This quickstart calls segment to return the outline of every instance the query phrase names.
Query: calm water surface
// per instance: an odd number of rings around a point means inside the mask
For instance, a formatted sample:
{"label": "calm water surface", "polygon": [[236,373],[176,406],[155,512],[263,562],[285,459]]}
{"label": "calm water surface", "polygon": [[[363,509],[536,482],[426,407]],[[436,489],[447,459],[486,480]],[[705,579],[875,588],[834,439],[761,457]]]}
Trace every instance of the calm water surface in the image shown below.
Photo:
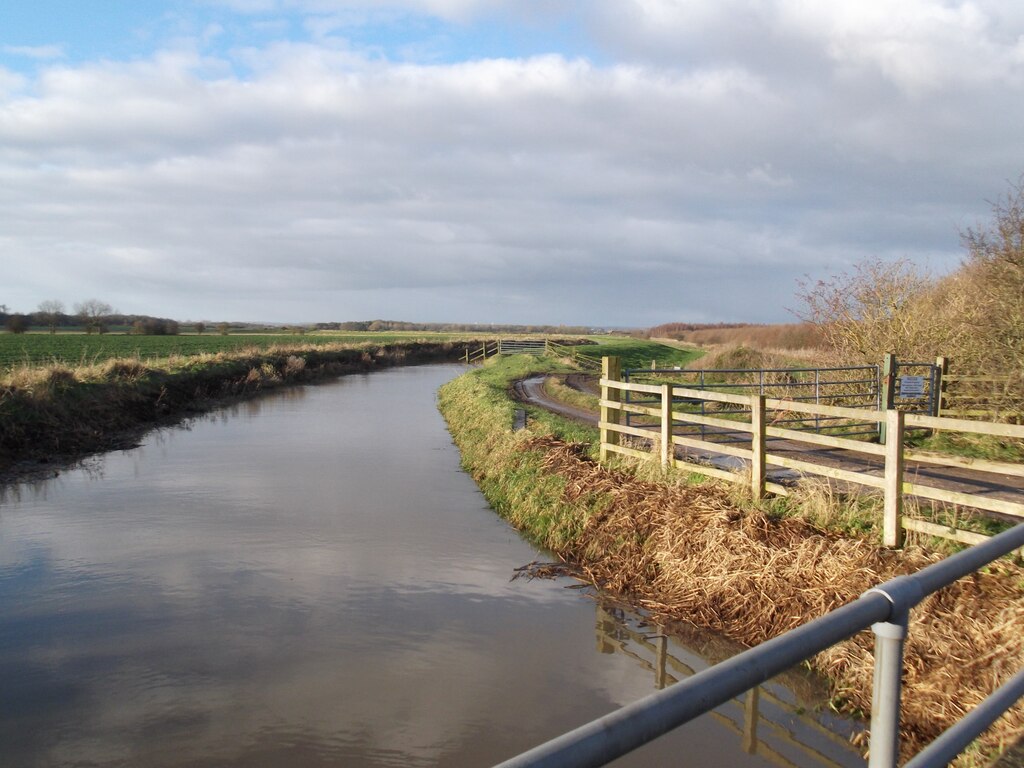
{"label": "calm water surface", "polygon": [[[689,646],[656,638],[657,629],[560,581],[509,581],[516,567],[544,557],[493,514],[467,474],[435,408],[435,389],[460,371],[448,365],[397,369],[278,393],[214,413],[184,427],[153,432],[138,449],[112,454],[51,480],[8,488],[0,504],[0,766],[472,766],[492,764],[654,690],[707,663]],[[802,693],[774,685],[761,696],[760,743],[743,740],[744,702],[734,703],[621,761],[616,765],[825,765],[815,751],[842,765],[858,765],[855,754],[805,718],[779,711],[772,697],[801,706]]]}

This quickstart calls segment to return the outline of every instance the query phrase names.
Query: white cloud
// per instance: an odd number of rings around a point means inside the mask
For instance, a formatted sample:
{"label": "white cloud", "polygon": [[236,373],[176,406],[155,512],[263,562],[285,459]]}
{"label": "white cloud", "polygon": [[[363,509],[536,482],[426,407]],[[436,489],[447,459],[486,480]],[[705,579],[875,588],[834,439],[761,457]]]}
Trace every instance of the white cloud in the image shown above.
{"label": "white cloud", "polygon": [[6,45],[2,49],[6,54],[41,60],[61,59],[66,55],[63,46],[59,45],[26,46]]}
{"label": "white cloud", "polygon": [[[957,228],[985,212],[985,203],[1024,169],[1018,129],[1024,121],[1021,44],[1024,17],[995,5],[912,2],[886,14],[881,3],[823,6],[789,2],[648,2],[597,4],[590,29],[620,60],[601,64],[554,54],[521,59],[485,59],[444,65],[400,64],[365,57],[339,43],[281,42],[211,58],[183,45],[136,61],[49,66],[31,81],[0,83],[0,214],[5,262],[18,264],[21,277],[4,303],[31,308],[54,292],[37,265],[75,254],[61,269],[84,294],[102,296],[124,310],[197,317],[217,314],[209,302],[240,284],[261,298],[242,315],[286,321],[381,316],[432,319],[640,324],[670,319],[784,319],[795,277],[874,254],[931,260],[944,269],[959,258]],[[486,3],[453,3],[424,13],[483,13]],[[359,10],[359,3],[303,4],[311,12]]]}

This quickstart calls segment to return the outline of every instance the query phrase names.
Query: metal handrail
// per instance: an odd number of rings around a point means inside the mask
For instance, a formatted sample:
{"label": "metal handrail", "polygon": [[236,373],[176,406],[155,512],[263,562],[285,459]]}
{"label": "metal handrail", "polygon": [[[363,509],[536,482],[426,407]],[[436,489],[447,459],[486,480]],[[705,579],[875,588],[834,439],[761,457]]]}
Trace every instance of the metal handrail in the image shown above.
{"label": "metal handrail", "polygon": [[1024,670],[1020,670],[1017,674],[988,697],[977,707],[969,713],[956,724],[948,729],[905,765],[904,768],[937,768],[947,765],[975,739],[989,727],[1019,699],[1024,695]]}
{"label": "metal handrail", "polygon": [[[690,721],[835,644],[871,626],[876,636],[870,759],[871,768],[889,768],[896,765],[903,644],[910,610],[927,596],[1024,545],[1024,523],[910,575],[898,577],[864,593],[857,600],[701,672],[665,690],[658,691],[500,764],[497,768],[597,768]],[[984,710],[1006,711],[1024,692],[1020,673],[996,693],[996,703]],[[984,717],[968,718],[966,729],[975,736],[991,723]],[[960,744],[947,735],[945,744]],[[940,763],[922,762],[921,767]]]}

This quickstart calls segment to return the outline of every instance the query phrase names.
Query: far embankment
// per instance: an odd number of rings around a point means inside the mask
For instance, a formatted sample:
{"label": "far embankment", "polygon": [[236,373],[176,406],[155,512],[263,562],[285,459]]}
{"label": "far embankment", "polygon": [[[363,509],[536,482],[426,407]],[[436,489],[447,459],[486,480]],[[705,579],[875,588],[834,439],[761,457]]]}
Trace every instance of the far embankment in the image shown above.
{"label": "far embankment", "polygon": [[[239,397],[251,397],[266,389],[391,366],[436,362],[457,362],[498,336],[416,331],[340,332],[146,336],[123,334],[48,333],[0,334],[0,476],[51,470],[55,464],[93,453],[135,444],[141,431]],[[561,348],[583,348],[597,362],[602,354],[617,354],[640,365],[655,357],[680,365],[694,356],[650,342],[631,338],[566,336],[557,338]]]}
{"label": "far embankment", "polygon": [[[34,471],[90,453],[135,444],[141,430],[241,397],[249,397],[269,388],[390,366],[460,360],[473,342],[448,340],[404,341],[354,344],[310,339],[295,340],[274,336],[276,343],[189,354],[177,352],[160,357],[102,356],[99,351],[75,365],[57,358],[47,364],[28,364],[0,369],[0,476]],[[78,335],[104,345],[119,337],[140,343],[136,337]],[[180,342],[182,337],[151,337],[145,341]]]}
{"label": "far embankment", "polygon": [[459,343],[491,337],[487,334],[400,331],[378,332],[321,332],[299,333],[283,331],[277,332],[185,333],[170,335],[139,335],[131,333],[87,333],[80,331],[62,331],[57,333],[35,332],[20,334],[0,333],[0,372],[15,367],[60,363],[80,366],[121,358],[147,360],[215,353],[235,353],[252,349],[329,347],[340,345],[372,344],[377,345],[427,343]]}

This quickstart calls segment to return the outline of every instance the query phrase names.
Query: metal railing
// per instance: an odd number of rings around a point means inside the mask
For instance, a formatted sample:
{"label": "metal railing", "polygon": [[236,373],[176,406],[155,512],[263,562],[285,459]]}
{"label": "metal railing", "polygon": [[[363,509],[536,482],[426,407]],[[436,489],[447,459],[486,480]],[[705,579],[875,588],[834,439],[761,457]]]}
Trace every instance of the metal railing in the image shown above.
{"label": "metal railing", "polygon": [[498,345],[498,354],[519,354],[542,355],[546,352],[546,339],[513,339],[511,340],[499,340]]}
{"label": "metal railing", "polygon": [[[819,699],[804,698],[809,692],[798,693],[796,685],[807,680],[801,676],[783,675],[764,685],[752,688],[742,697],[731,699],[730,704],[707,713],[726,731],[740,737],[742,750],[780,768],[796,768],[813,765],[817,768],[840,768],[863,765],[859,750],[849,741],[853,735],[862,731],[850,721],[842,721],[847,727],[845,734],[831,729],[813,712]],[[732,654],[720,655],[725,648],[719,644],[713,651],[703,644],[699,650],[689,648],[685,640],[678,645],[682,652],[678,657],[670,651],[670,639],[662,627],[644,622],[644,629],[631,626],[627,612],[617,607],[607,607],[597,600],[597,642],[601,653],[620,653],[654,674],[654,687],[662,690],[696,674],[695,659],[707,662],[701,669],[714,665],[707,654],[717,654],[720,661]],[[809,695],[821,694],[818,689]]]}
{"label": "metal railing", "polygon": [[[623,381],[641,383],[670,383],[696,390],[740,394],[758,393],[799,403],[880,409],[879,365],[862,366],[818,367],[763,369],[704,369],[688,370],[666,369],[627,369],[623,371]],[[774,422],[776,426],[788,426],[795,429],[848,436],[875,435],[878,431],[877,423],[868,421],[852,421],[844,418],[817,415],[810,418],[796,416]],[[749,417],[749,408],[716,406],[713,413],[706,411],[706,401],[692,403],[680,401],[681,406],[693,405],[700,416],[728,417],[736,415]],[[710,439],[721,443],[740,442],[746,439],[739,433],[726,430],[709,431],[701,425],[691,430],[703,440]],[[626,404],[647,405],[657,402],[657,398],[637,396],[627,390],[625,397]],[[642,426],[644,421],[626,412],[626,426]]]}
{"label": "metal railing", "polygon": [[[898,577],[865,592],[855,601],[699,673],[667,689],[659,691],[500,764],[499,768],[597,768],[688,722],[837,643],[871,627],[875,635],[875,663],[870,732],[869,768],[890,768],[896,765],[899,752],[899,725],[903,647],[911,609],[929,595],[1024,545],[1024,523],[982,543],[910,575]],[[913,759],[910,765],[921,768],[944,765],[982,732],[1024,693],[1024,673],[1019,673],[982,704]]]}

